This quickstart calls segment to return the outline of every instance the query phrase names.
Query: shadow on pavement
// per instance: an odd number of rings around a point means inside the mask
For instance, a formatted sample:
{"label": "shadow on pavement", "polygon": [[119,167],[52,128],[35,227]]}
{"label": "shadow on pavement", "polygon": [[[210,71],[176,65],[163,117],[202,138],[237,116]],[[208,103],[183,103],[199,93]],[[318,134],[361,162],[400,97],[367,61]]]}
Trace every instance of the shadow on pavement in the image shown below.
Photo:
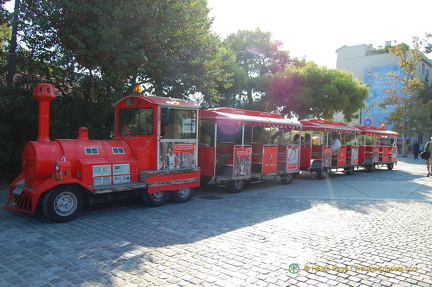
{"label": "shadow on pavement", "polygon": [[[220,236],[223,243],[229,246],[230,242],[224,242],[224,234],[248,228],[246,231],[250,239],[258,242],[266,239],[253,233],[254,225],[267,221],[286,230],[303,228],[297,216],[292,216],[313,208],[329,209],[336,208],[365,214],[385,211],[389,202],[373,199],[335,198],[302,197],[301,193],[308,185],[325,184],[329,189],[335,184],[359,189],[368,182],[375,181],[393,182],[397,185],[407,181],[414,181],[421,178],[421,173],[400,170],[396,167],[393,171],[379,170],[372,173],[362,170],[355,171],[355,175],[349,176],[338,174],[332,175],[330,180],[321,181],[314,179],[294,179],[293,183],[285,186],[275,181],[253,185],[240,194],[230,194],[224,189],[210,186],[198,192],[190,202],[183,204],[170,203],[158,208],[148,208],[139,200],[133,200],[87,207],[79,218],[72,222],[61,224],[48,223],[41,213],[28,214],[0,209],[0,248],[2,252],[0,259],[2,269],[15,261],[35,274],[41,265],[46,273],[41,275],[48,282],[52,283],[48,278],[61,273],[64,281],[73,282],[75,274],[69,270],[84,268],[87,273],[80,276],[91,282],[98,282],[96,278],[104,278],[108,282],[114,279],[116,270],[132,270],[137,266],[158,260],[152,256],[159,247],[169,248],[179,245],[203,242],[207,239]],[[7,191],[4,183],[0,192],[0,205],[4,206],[7,196]],[[8,271],[8,276],[12,277],[20,272],[20,268]],[[412,182],[414,188],[421,188],[422,182]],[[36,255],[38,259],[38,266],[31,265]],[[327,224],[331,227],[331,218]],[[355,186],[351,182],[358,182]]]}

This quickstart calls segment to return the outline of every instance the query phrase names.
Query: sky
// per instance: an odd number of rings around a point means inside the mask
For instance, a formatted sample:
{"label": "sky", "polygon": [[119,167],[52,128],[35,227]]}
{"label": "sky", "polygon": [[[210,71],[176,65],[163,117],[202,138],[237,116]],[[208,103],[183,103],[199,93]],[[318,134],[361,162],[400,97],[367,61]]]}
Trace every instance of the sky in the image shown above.
{"label": "sky", "polygon": [[[427,33],[432,33],[432,23],[431,19],[432,7],[432,0],[418,0],[414,1],[394,0],[298,0],[208,0],[208,6],[211,10],[210,17],[214,17],[212,30],[223,39],[230,34],[242,30],[254,30],[259,27],[263,32],[270,32],[273,40],[281,40],[284,44],[283,50],[289,50],[291,57],[305,58],[309,61],[315,61],[318,65],[336,68],[336,50],[345,45],[349,46],[363,44],[372,44],[376,47],[384,45],[386,41],[404,42],[411,46],[413,36],[422,38]],[[432,59],[432,53],[427,56]]]}

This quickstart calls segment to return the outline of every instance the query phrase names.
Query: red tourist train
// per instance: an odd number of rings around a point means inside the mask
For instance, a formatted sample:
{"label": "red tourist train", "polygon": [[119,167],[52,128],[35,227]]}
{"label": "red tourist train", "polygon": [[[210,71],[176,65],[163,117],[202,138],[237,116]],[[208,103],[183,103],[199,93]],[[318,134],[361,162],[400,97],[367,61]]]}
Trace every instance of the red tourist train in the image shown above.
{"label": "red tourist train", "polygon": [[[298,121],[286,119],[282,116],[272,113],[226,108],[201,110],[197,102],[163,97],[144,96],[138,91],[115,102],[115,136],[110,140],[90,140],[85,126],[79,129],[77,139],[49,139],[50,102],[56,98],[53,85],[37,84],[32,96],[39,101],[38,140],[27,143],[22,154],[22,171],[9,187],[9,196],[5,209],[34,213],[39,205],[45,216],[53,222],[67,222],[76,218],[86,202],[93,203],[108,197],[121,197],[127,194],[139,195],[148,206],[161,206],[171,199],[175,202],[183,203],[191,200],[196,187],[213,181],[218,185],[227,186],[230,192],[239,192],[249,183],[278,178],[284,184],[290,183],[294,175],[302,170],[316,172],[320,179],[333,170],[341,170],[351,175],[355,168],[362,166],[371,171],[380,165],[386,165],[391,170],[397,161],[397,147],[378,145],[377,137],[399,136],[398,134],[381,128],[361,127],[349,127],[343,123],[315,120]],[[342,140],[344,144],[333,155],[326,135],[311,135],[332,132],[364,138],[362,145],[351,138]],[[373,145],[366,145],[367,136],[374,136]],[[301,141],[303,134],[310,139]],[[345,144],[350,139],[352,144]]]}

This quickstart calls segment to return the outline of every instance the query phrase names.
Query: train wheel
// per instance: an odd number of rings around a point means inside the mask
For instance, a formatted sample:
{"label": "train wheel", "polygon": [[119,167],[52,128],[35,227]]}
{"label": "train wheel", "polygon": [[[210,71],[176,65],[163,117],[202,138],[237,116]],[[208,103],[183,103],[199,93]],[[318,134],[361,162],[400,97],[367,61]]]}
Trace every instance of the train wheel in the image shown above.
{"label": "train wheel", "polygon": [[288,184],[290,184],[292,182],[293,178],[293,174],[292,173],[288,173],[286,174],[281,176],[281,183],[285,185]]}
{"label": "train wheel", "polygon": [[235,181],[230,181],[228,184],[228,190],[232,193],[238,193],[242,191],[244,189],[245,185],[245,180],[233,180]]}
{"label": "train wheel", "polygon": [[84,205],[84,198],[82,193],[76,186],[72,186],[59,186],[47,192],[43,199],[42,206],[43,212],[47,218],[54,222],[59,222],[59,223],[71,221],[75,219],[79,214],[82,210]]}
{"label": "train wheel", "polygon": [[174,191],[171,192],[171,199],[175,202],[179,203],[183,203],[187,202],[193,197],[195,190],[195,188],[187,187],[185,188],[184,188]]}
{"label": "train wheel", "polygon": [[147,189],[143,189],[141,193],[141,196],[146,204],[147,205],[151,207],[158,207],[164,205],[169,200],[170,196],[170,192],[168,191],[160,191],[150,194],[148,193]]}
{"label": "train wheel", "polygon": [[352,175],[354,172],[354,167],[348,167],[350,168],[346,168],[344,171],[345,175]]}
{"label": "train wheel", "polygon": [[390,163],[392,164],[387,164],[388,171],[389,170],[393,170],[394,166],[394,163]]}

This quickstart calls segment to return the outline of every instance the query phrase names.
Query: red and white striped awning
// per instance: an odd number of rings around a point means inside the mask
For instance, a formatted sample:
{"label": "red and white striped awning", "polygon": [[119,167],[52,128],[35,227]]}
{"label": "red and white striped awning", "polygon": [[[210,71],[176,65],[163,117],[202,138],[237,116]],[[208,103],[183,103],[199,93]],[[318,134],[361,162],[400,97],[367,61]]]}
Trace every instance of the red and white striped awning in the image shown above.
{"label": "red and white striped awning", "polygon": [[360,134],[361,130],[356,127],[349,126],[344,123],[332,121],[328,121],[315,119],[307,119],[303,120],[299,120],[302,125],[302,130],[309,131],[333,132],[342,133],[356,133]]}
{"label": "red and white striped awning", "polygon": [[299,121],[290,119],[287,119],[280,115],[272,113],[256,111],[252,111],[232,108],[214,108],[212,109],[202,110],[200,113],[201,120],[213,122],[218,124],[239,125],[245,125],[263,127],[274,127],[286,129],[294,129],[301,130],[301,125]]}
{"label": "red and white striped awning", "polygon": [[400,135],[396,132],[389,130],[385,130],[387,129],[379,127],[363,126],[357,126],[357,128],[361,130],[361,134],[369,136],[376,136],[385,138],[392,137],[399,137]]}

